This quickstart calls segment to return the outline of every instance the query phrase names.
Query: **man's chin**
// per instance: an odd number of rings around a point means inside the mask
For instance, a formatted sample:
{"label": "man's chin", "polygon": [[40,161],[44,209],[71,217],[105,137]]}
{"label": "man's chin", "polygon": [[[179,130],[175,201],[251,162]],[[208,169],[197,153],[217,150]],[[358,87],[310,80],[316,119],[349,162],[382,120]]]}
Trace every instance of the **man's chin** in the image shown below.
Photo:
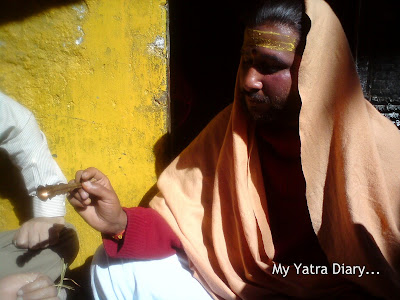
{"label": "man's chin", "polygon": [[252,121],[266,123],[270,123],[278,121],[279,117],[279,111],[278,113],[276,109],[273,109],[270,105],[266,108],[262,107],[262,109],[260,109],[261,104],[257,107],[253,107],[246,105],[246,110],[249,117]]}
{"label": "man's chin", "polygon": [[269,126],[276,127],[283,127],[281,128],[298,126],[298,122],[299,112],[285,109],[282,107],[269,104],[249,105],[244,98],[241,98],[241,102],[250,120],[255,122],[256,124]]}
{"label": "man's chin", "polygon": [[298,127],[298,117],[288,118],[288,116],[275,111],[261,113],[259,112],[253,112],[249,110],[248,109],[248,114],[251,120],[255,122],[257,125],[274,127],[287,128]]}
{"label": "man's chin", "polygon": [[259,124],[274,124],[279,122],[279,120],[276,116],[268,114],[252,113],[250,113],[250,116],[251,120]]}
{"label": "man's chin", "polygon": [[[245,109],[247,114],[252,121],[256,121],[257,122],[261,121],[268,122],[272,121],[275,118],[273,114],[270,113],[271,109],[272,108],[270,106],[266,107],[266,108],[261,105],[254,106],[256,105],[251,105],[245,104]],[[265,106],[267,105],[262,105]]]}

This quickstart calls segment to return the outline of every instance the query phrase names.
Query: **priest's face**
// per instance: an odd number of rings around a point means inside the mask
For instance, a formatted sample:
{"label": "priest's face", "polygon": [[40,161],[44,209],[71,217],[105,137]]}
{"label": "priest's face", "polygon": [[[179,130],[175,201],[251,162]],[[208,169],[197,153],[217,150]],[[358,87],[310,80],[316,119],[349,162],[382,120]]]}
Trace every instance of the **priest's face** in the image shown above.
{"label": "priest's face", "polygon": [[301,104],[300,98],[298,94],[297,83],[298,69],[301,57],[294,52],[299,40],[299,34],[293,27],[276,24],[266,24],[252,28],[247,28],[241,55],[241,60],[239,68],[239,83],[240,99],[250,118],[257,122],[288,127],[297,126]]}

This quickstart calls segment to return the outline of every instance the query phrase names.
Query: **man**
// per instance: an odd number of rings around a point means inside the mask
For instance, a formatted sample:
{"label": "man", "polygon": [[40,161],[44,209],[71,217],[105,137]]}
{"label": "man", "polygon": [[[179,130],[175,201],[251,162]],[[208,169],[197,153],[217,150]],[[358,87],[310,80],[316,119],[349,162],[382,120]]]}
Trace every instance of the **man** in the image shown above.
{"label": "man", "polygon": [[55,289],[53,283],[60,275],[62,268],[62,259],[69,264],[73,261],[78,251],[78,244],[77,235],[72,225],[65,225],[65,196],[56,196],[46,201],[40,200],[35,193],[38,185],[55,184],[66,182],[64,175],[50,153],[45,136],[40,130],[32,113],[20,104],[4,94],[0,93],[0,149],[6,152],[11,161],[21,172],[27,192],[32,197],[33,218],[23,223],[19,229],[10,231],[0,232],[0,299],[14,299],[4,295],[14,295],[15,300],[19,289],[27,295],[28,291],[37,291],[38,286],[44,287],[51,283],[46,291],[51,292],[48,296],[53,295]]}
{"label": "man", "polygon": [[[87,222],[103,234],[106,254],[101,249],[96,255],[93,267],[93,284],[96,298],[164,299],[269,299],[307,298],[322,299],[396,299],[400,291],[399,264],[400,236],[399,232],[400,180],[398,173],[400,165],[400,136],[396,127],[379,113],[364,98],[344,32],[337,18],[327,4],[321,0],[305,0],[305,18],[297,1],[266,0],[247,16],[241,62],[239,66],[234,103],[218,115],[188,147],[171,164],[158,179],[159,194],[149,203],[153,210],[141,208],[122,209],[108,179],[99,171],[93,168],[77,172],[75,180],[85,182],[94,177],[97,183],[83,183],[83,188],[71,194],[70,202]],[[182,257],[180,249],[187,255],[191,272],[209,295],[200,294],[201,289],[184,281],[173,280]],[[154,277],[143,275],[141,261],[136,259],[153,259],[147,265],[157,262],[162,267],[149,270]],[[169,287],[162,292],[157,287],[168,281]],[[158,270],[164,274],[158,282]]]}

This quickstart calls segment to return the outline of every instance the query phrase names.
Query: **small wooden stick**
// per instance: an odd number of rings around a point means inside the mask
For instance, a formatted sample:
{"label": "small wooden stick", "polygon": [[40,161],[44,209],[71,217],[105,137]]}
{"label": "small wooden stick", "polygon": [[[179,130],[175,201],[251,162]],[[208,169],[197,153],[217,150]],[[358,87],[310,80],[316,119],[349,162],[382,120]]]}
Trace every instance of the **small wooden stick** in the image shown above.
{"label": "small wooden stick", "polygon": [[[80,188],[82,187],[82,183],[78,183],[74,182],[73,183],[63,184],[59,184],[42,186],[42,185],[37,188],[36,193],[37,197],[42,200],[44,201],[49,199],[57,195],[65,194],[75,189]],[[97,180],[93,178],[89,181],[94,182]]]}

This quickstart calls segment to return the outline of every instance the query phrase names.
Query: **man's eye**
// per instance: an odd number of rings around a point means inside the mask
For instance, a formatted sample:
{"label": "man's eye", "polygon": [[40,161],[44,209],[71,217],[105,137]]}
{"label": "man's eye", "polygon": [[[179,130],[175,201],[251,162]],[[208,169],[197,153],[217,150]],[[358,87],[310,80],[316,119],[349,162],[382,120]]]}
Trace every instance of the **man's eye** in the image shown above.
{"label": "man's eye", "polygon": [[284,68],[279,66],[261,65],[258,69],[259,72],[265,74],[273,74],[278,72],[284,69]]}

